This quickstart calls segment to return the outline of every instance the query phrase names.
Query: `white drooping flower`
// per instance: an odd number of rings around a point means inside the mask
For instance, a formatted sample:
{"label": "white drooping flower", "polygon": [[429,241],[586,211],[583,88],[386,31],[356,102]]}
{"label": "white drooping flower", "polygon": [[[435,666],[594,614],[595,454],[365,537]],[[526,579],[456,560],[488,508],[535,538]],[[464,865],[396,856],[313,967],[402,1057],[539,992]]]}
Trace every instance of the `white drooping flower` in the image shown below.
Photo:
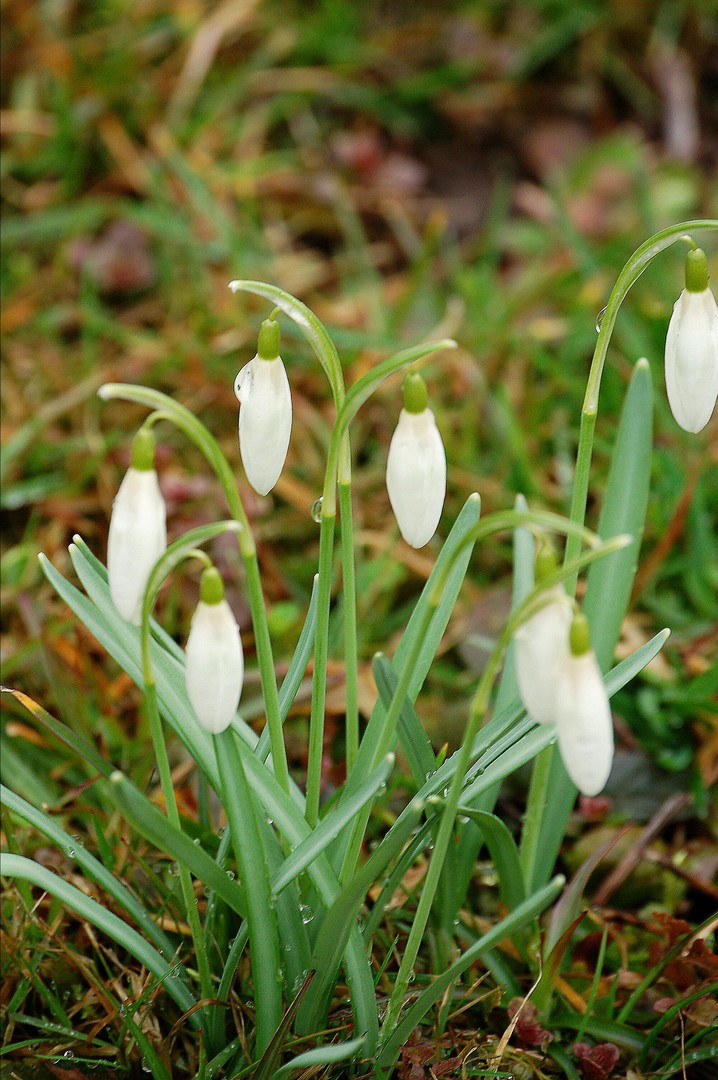
{"label": "white drooping flower", "polygon": [[141,428],[133,441],[131,465],[124,477],[114,501],[109,528],[107,562],[109,590],[112,601],[122,617],[135,625],[140,625],[142,600],[151,569],[166,547],[166,510],[154,465],[154,437],[149,429]]}
{"label": "white drooping flower", "polygon": [[528,713],[540,724],[554,723],[556,718],[556,691],[559,673],[569,654],[569,635],[573,612],[573,606],[562,585],[555,585],[545,591],[543,605],[518,628],[514,635],[514,651],[517,678],[522,701]]}
{"label": "white drooping flower", "polygon": [[281,473],[286,457],[290,439],[292,422],[292,409],[290,388],[285,368],[279,353],[279,326],[274,320],[265,320],[260,331],[257,355],[239,371],[234,384],[235,393],[240,403],[239,420],[239,441],[241,458],[250,484],[260,495],[266,495],[275,485]]}
{"label": "white drooping flower", "polygon": [[568,774],[581,793],[593,797],[603,790],[610,774],[614,750],[613,727],[609,700],[601,672],[588,638],[588,625],[584,615],[580,613],[574,617],[570,635],[571,648],[562,665],[557,681],[555,718],[560,753]]}
{"label": "white drooping flower", "polygon": [[694,433],[699,431],[708,423],[718,397],[718,306],[708,284],[707,260],[701,248],[688,253],[686,261],[686,286],[675,305],[668,329],[665,356],[665,376],[668,399],[675,419],[684,430]]}
{"label": "white drooping flower", "polygon": [[220,575],[212,566],[203,572],[200,590],[200,600],[193,616],[185,651],[186,657],[185,680],[188,695],[200,725],[211,734],[219,734],[228,727],[236,713],[242,689],[244,673],[243,649],[238,625],[226,600]]}
{"label": "white drooping flower", "polygon": [[423,547],[431,538],[436,530],[442,511],[446,489],[446,457],[443,442],[435,422],[433,412],[427,405],[427,393],[423,379],[417,373],[408,373],[404,381],[404,406],[390,444],[387,462],[386,482],[390,501],[401,533],[405,541],[415,548]]}

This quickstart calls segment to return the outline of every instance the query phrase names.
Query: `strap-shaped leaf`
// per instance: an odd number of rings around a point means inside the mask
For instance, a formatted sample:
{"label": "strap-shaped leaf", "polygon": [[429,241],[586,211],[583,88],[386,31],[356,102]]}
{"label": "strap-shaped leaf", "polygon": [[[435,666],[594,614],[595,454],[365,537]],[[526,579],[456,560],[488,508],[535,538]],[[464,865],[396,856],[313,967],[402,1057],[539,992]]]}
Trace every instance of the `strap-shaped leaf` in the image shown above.
{"label": "strap-shaped leaf", "polygon": [[327,848],[331,842],[345,826],[384,785],[393,767],[395,756],[391,753],[351,798],[334,806],[304,840],[287,856],[278,872],[272,879],[272,891],[275,896]]}
{"label": "strap-shaped leaf", "polygon": [[628,604],[635,575],[647,508],[652,457],[652,432],[653,398],[650,367],[644,358],[636,364],[626,395],[615,443],[597,532],[603,540],[623,533],[634,537],[634,543],[592,564],[589,570],[583,607],[591,628],[592,645],[602,670],[606,670],[610,665]]}
{"label": "strap-shaped leaf", "polygon": [[433,1005],[456,980],[475,962],[481,958],[481,954],[520,930],[549,905],[558,894],[564,883],[564,878],[558,877],[532,895],[505,918],[468,948],[445,972],[439,974],[404,1013],[393,1032],[389,1032],[375,1059],[380,1067],[387,1068],[394,1063],[399,1051],[415,1028]]}
{"label": "strap-shaped leaf", "polygon": [[351,932],[356,928],[356,917],[370,887],[384,872],[389,863],[398,856],[411,835],[423,811],[423,802],[414,798],[403,815],[399,827],[390,830],[366,862],[359,868],[350,882],[345,886],[323,918],[317,937],[310,965],[316,975],[300,1008],[297,1020],[297,1031],[310,1033],[320,1026],[342,956]]}
{"label": "strap-shaped leaf", "polygon": [[[437,766],[431,743],[411,702],[406,697],[402,705],[398,728],[399,740],[405,753],[417,786],[421,786]],[[375,681],[380,699],[387,708],[396,691],[397,679],[390,662],[383,654],[379,653],[374,656],[372,667]]]}
{"label": "strap-shaped leaf", "polygon": [[[480,518],[481,504],[479,495],[471,495],[464,505],[438,557],[405,630],[392,661],[393,672],[399,677],[410,653],[424,613],[437,580],[444,572],[445,566],[454,556],[467,529]],[[473,545],[465,544],[449,573],[440,603],[433,616],[428,630],[421,644],[421,650],[411,676],[407,696],[409,701],[414,702],[423,684],[447,626],[468,567]],[[382,729],[386,711],[384,703],[379,699],[373,710],[363,738],[351,778],[365,777],[370,769],[378,734]]]}
{"label": "strap-shaped leaf", "polygon": [[504,822],[494,814],[472,808],[466,805],[460,805],[458,813],[469,818],[479,826],[493,862],[499,881],[499,893],[506,906],[511,910],[519,906],[526,898],[526,890],[520,863],[518,850],[512,834]]}
{"label": "strap-shaped leaf", "polygon": [[45,836],[78,865],[87,876],[94,881],[125,910],[164,956],[171,956],[174,951],[173,943],[149,916],[145,908],[117,877],[113,874],[80,843],[71,837],[48,815],[28,802],[4,785],[0,785],[0,802],[8,808],[12,814],[28,823]]}
{"label": "strap-shaped leaf", "polygon": [[[69,909],[74,911],[91,923],[128,951],[163,984],[168,993],[184,1012],[190,1012],[197,1003],[195,999],[181,979],[172,975],[173,969],[166,959],[136,931],[120,918],[77,888],[29,858],[9,853],[0,853],[0,875],[27,881],[56,897]],[[188,1019],[194,1027],[200,1027],[200,1014],[192,1010]]]}
{"label": "strap-shaped leaf", "polygon": [[247,911],[241,888],[199,844],[195,844],[184,832],[175,828],[159,810],[120,771],[114,771],[110,779],[109,790],[118,808],[136,831],[159,850],[164,852],[186,867],[194,877],[216,892],[231,909],[243,917]]}

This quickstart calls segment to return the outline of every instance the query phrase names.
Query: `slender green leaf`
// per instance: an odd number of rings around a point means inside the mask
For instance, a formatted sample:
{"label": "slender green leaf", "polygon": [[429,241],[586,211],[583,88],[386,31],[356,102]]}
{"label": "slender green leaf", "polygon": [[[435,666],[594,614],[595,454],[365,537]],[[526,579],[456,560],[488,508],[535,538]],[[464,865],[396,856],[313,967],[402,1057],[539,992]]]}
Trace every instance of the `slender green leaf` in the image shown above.
{"label": "slender green leaf", "polygon": [[314,971],[310,971],[287,1008],[273,1037],[253,1072],[252,1080],[271,1080],[278,1075],[276,1065],[283,1048],[298,1008],[314,975]]}
{"label": "slender green leaf", "polygon": [[272,889],[275,896],[325,850],[344,827],[385,784],[394,764],[395,754],[390,754],[351,798],[334,806],[305,839],[284,861],[280,871],[272,879]]}
{"label": "slender green leaf", "polygon": [[[125,948],[164,985],[167,992],[184,1012],[188,1012],[194,1008],[196,1001],[181,979],[173,975],[174,968],[141,935],[113,913],[75,887],[29,858],[7,853],[0,853],[0,875],[27,881],[56,897],[67,907],[86,919],[118,944]],[[196,1028],[201,1021],[195,1012],[190,1012],[189,1021]]]}
{"label": "slender green leaf", "polygon": [[[262,803],[266,812],[293,849],[312,833],[300,808],[281,788],[276,779],[256,758],[249,748],[235,736],[236,744],[253,791]],[[352,1005],[356,1030],[367,1033],[367,1052],[371,1053],[378,1036],[377,1006],[373,982],[361,935],[357,927],[353,925],[344,956],[347,979],[352,991]],[[340,892],[339,882],[325,855],[321,854],[306,868],[324,907],[328,909]]]}
{"label": "slender green leaf", "polygon": [[532,895],[510,914],[468,948],[446,971],[437,976],[406,1010],[396,1026],[378,1052],[375,1060],[379,1066],[387,1068],[394,1063],[401,1048],[406,1042],[412,1032],[433,1005],[460,976],[474,963],[480,959],[483,952],[492,948],[524,927],[551,903],[563,886],[565,879],[558,877]]}
{"label": "slender green leaf", "polygon": [[[534,585],[535,540],[530,530],[523,525],[513,530],[513,565],[512,610],[515,610],[531,591]],[[494,708],[497,713],[507,706],[519,696],[514,657],[515,646],[513,637],[505,653],[504,666],[496,697]],[[523,495],[518,494],[515,499],[514,508],[517,512],[527,512],[529,508]]]}
{"label": "slender green leaf", "polygon": [[[416,700],[444,633],[465,575],[474,545],[464,541],[465,532],[480,519],[481,503],[478,495],[471,495],[464,505],[442,549],[407,625],[392,662],[393,673],[399,678],[417,638],[422,621],[426,619],[431,595],[438,577],[443,577],[448,563],[450,567],[439,605],[433,610],[428,629],[420,643],[420,651],[410,677],[407,698],[411,703]],[[347,799],[365,779],[375,764],[376,748],[385,741],[387,708],[380,698],[374,708],[361,742],[352,772],[347,781],[341,799]],[[350,828],[337,840],[332,857],[333,866],[340,867],[343,863],[355,830]]]}
{"label": "slender green leaf", "polygon": [[172,942],[148,916],[146,909],[115,875],[111,873],[80,843],[64,831],[51,817],[27,802],[4,785],[0,785],[0,801],[13,814],[31,825],[50,840],[80,867],[87,876],[94,881],[125,910],[164,956],[171,956],[174,950]]}
{"label": "slender green leaf", "polygon": [[594,563],[589,569],[583,608],[589,620],[593,647],[602,670],[609,668],[629,599],[636,571],[648,500],[652,454],[652,431],[653,397],[650,368],[645,358],[636,363],[625,399],[615,443],[597,532],[603,540],[623,533],[634,537],[633,544]]}
{"label": "slender green leaf", "polygon": [[246,915],[246,905],[242,891],[238,885],[199,844],[195,844],[185,833],[171,824],[168,820],[125,775],[115,770],[110,777],[109,791],[122,814],[137,832],[157,848],[185,866],[197,879],[216,892],[231,909],[242,916]]}
{"label": "slender green leaf", "polygon": [[2,687],[1,692],[11,694],[31,715],[60,741],[71,748],[80,758],[85,760],[99,775],[110,776],[113,766],[98,752],[94,746],[62,722],[54,717],[38,703],[19,690],[13,690]]}
{"label": "slender green leaf", "polygon": [[318,1029],[326,1006],[326,997],[332,990],[341,958],[351,934],[356,927],[357,914],[366,897],[369,888],[384,872],[390,861],[398,856],[414,829],[423,811],[423,801],[414,798],[401,818],[401,825],[389,831],[369,858],[359,869],[337,897],[321,922],[310,964],[317,974],[300,1008],[297,1023],[298,1033],[309,1033]]}
{"label": "slender green leaf", "polygon": [[[398,728],[399,739],[404,750],[417,786],[421,786],[429,774],[434,771],[436,763],[431,743],[411,702],[405,697],[400,714]],[[380,699],[387,709],[396,691],[397,679],[390,662],[383,654],[378,653],[374,656],[372,667],[375,681]]]}
{"label": "slender green leaf", "polygon": [[475,822],[480,828],[493,862],[499,881],[499,893],[506,906],[511,910],[519,906],[526,898],[526,890],[517,847],[511,832],[503,821],[494,814],[480,810],[476,810],[466,805],[460,805],[458,813]]}
{"label": "slender green leaf", "polygon": [[335,1063],[353,1058],[366,1042],[364,1035],[342,1043],[328,1045],[304,1052],[278,1069],[274,1076],[278,1078],[286,1075],[292,1071],[300,1068],[305,1069]]}
{"label": "slender green leaf", "polygon": [[244,888],[252,963],[254,990],[256,1049],[260,1054],[266,1050],[281,1022],[282,1015],[281,966],[276,909],[272,904],[268,869],[265,859],[257,820],[255,803],[232,732],[227,730],[216,736],[215,745],[221,781],[222,800],[231,830],[232,843]]}

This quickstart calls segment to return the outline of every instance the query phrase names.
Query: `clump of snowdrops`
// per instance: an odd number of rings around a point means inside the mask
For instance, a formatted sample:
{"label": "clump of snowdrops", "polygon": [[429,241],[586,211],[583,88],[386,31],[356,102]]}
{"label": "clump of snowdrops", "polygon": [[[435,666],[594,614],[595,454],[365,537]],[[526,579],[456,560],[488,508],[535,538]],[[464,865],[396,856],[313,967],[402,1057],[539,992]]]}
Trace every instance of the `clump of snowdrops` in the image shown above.
{"label": "clump of snowdrops", "polygon": [[[718,222],[696,220],[663,230],[635,251],[619,275],[600,324],[582,412],[572,505],[567,517],[517,504],[482,518],[480,494],[471,495],[451,527],[393,656],[373,659],[378,701],[362,728],[358,709],[355,546],[352,522],[351,419],[383,381],[403,371],[403,402],[387,458],[387,493],[405,542],[419,548],[432,540],[440,520],[447,483],[446,454],[418,365],[424,357],[455,346],[452,341],[429,342],[391,356],[346,389],[337,351],[327,330],[307,307],[277,286],[234,280],[229,288],[253,293],[274,305],[260,329],[257,354],[237,375],[240,456],[248,481],[262,496],[272,490],[284,466],[292,425],[291,384],[281,357],[280,318],[294,320],[326,374],[336,409],[321,500],[315,509],[321,531],[317,574],[301,637],[279,685],[254,539],[235,481],[238,462],[227,460],[205,425],[180,402],[141,385],[105,384],[99,395],[145,405],[150,412],[132,443],[131,465],[114,500],[106,569],[78,536],[69,549],[85,596],[43,558],[43,569],[61,596],[143,692],[165,804],[161,810],[91,744],[67,728],[62,735],[90,762],[131,827],[175,863],[192,949],[162,928],[139,896],[45,814],[5,788],[2,795],[12,814],[31,823],[74,859],[123,917],[41,865],[18,854],[3,855],[2,873],[44,888],[135,956],[201,1037],[199,1075],[273,1077],[296,1068],[338,1061],[371,1062],[374,1076],[388,1076],[409,1034],[480,959],[500,981],[503,961],[495,946],[510,936],[538,972],[533,1001],[548,1011],[555,968],[546,959],[576,913],[578,896],[557,906],[542,946],[535,932],[537,918],[565,888],[552,871],[576,793],[598,795],[609,777],[614,748],[609,698],[655,656],[669,633],[664,630],[616,667],[611,662],[636,567],[648,494],[652,433],[652,383],[649,362],[639,359],[629,383],[598,525],[592,532],[584,522],[601,375],[619,306],[652,258],[679,239],[689,240],[685,285],[668,328],[664,376],[671,409],[682,428],[696,433],[709,421],[718,393],[718,316],[703,253],[687,234],[718,227]],[[421,689],[460,591],[474,548],[509,530],[514,536],[514,604],[476,688],[459,749],[445,760],[438,759],[421,723]],[[165,507],[155,469],[156,434],[171,424],[193,442],[220,481],[230,515],[167,542]],[[326,679],[338,520],[346,680],[346,780],[328,806],[321,805]],[[223,531],[235,534],[242,561],[266,723],[259,737],[240,715],[244,665],[241,634],[206,546]],[[167,750],[168,734],[180,740],[220,803],[210,843],[191,841],[177,807]],[[427,862],[410,928],[383,975],[389,998],[378,996],[371,944],[387,906],[408,870],[421,858]],[[504,915],[488,932],[456,938],[458,912],[465,907],[476,860],[484,844],[495,863]],[[189,571],[201,567],[198,603],[183,651],[152,617],[158,591],[168,576]],[[313,679],[306,779],[299,785],[289,773],[282,727],[310,661]],[[368,854],[363,847],[374,804],[392,776],[400,746],[416,793]],[[528,762],[533,764],[527,810],[518,842],[493,810],[501,780]],[[169,1078],[171,1066],[132,1018],[139,1004],[127,998],[123,1016],[154,1077]],[[238,1030],[227,1005],[233,993],[249,1005],[255,1030]],[[428,934],[433,938],[434,974],[413,986]],[[304,1051],[285,1060],[284,1047],[290,1039],[304,1038]],[[578,576],[586,575],[581,605],[575,599]],[[203,887],[206,905],[196,904],[196,883]],[[344,1021],[332,1019],[343,1001]]]}

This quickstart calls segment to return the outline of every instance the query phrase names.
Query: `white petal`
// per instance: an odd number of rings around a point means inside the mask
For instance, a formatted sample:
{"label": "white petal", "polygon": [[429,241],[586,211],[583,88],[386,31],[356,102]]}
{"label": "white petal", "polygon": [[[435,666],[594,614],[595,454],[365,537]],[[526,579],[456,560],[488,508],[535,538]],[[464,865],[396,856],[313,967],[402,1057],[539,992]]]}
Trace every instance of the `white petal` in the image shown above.
{"label": "white petal", "polygon": [[260,495],[266,495],[275,485],[281,473],[285,461],[291,434],[292,416],[291,394],[287,375],[281,358],[265,360],[255,356],[239,373],[235,380],[235,392],[240,402],[239,423],[239,440],[241,457],[250,484]]}
{"label": "white petal", "polygon": [[710,288],[698,293],[684,290],[675,305],[668,329],[665,358],[665,373],[667,393],[673,415],[681,427],[690,432],[698,432],[706,425],[713,411],[718,395],[718,307]]}
{"label": "white petal", "polygon": [[389,498],[403,538],[414,548],[421,548],[431,539],[437,527],[442,511],[446,489],[446,457],[443,443],[431,410],[427,408],[420,413],[410,413],[403,408],[389,448],[386,479]]}
{"label": "white petal", "polygon": [[569,654],[569,635],[572,616],[572,605],[563,587],[558,585],[547,591],[545,604],[520,627],[514,634],[516,671],[522,701],[530,715],[541,724],[556,722],[556,690],[558,674]]}
{"label": "white petal", "polygon": [[556,707],[558,742],[564,764],[569,775],[580,792],[588,796],[594,796],[604,788],[611,770],[614,749],[612,717],[608,698],[599,667],[593,651],[579,656],[569,656],[565,662],[557,684]]}
{"label": "white petal", "polygon": [[186,665],[185,678],[188,695],[201,726],[210,733],[216,734],[226,729],[236,713],[242,689],[244,670],[243,652],[238,625],[226,601],[210,605],[200,601],[194,614],[186,646]]}
{"label": "white petal", "polygon": [[140,625],[142,598],[151,568],[166,548],[166,509],[155,471],[130,468],[123,479],[113,504],[109,530],[107,563],[110,595],[115,606],[123,618],[136,625]]}

